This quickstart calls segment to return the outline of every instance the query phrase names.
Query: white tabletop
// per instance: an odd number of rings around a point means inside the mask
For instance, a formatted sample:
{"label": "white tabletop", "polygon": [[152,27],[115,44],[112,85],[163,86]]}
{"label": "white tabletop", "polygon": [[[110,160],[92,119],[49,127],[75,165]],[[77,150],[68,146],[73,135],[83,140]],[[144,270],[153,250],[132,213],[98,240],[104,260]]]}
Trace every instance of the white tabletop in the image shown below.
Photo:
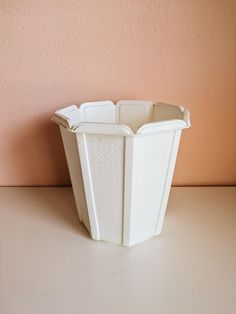
{"label": "white tabletop", "polygon": [[172,188],[162,235],[146,242],[130,248],[125,248],[91,240],[82,225],[78,222],[71,188],[0,188],[0,314],[7,314],[52,314],[70,313],[109,314],[117,313],[140,314],[236,314],[236,187],[222,188]]}

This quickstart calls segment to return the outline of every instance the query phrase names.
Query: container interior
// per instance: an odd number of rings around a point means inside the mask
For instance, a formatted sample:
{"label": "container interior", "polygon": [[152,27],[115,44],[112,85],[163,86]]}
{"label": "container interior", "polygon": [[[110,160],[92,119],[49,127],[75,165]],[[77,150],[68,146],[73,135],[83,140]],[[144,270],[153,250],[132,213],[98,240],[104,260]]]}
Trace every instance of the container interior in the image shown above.
{"label": "container interior", "polygon": [[55,121],[63,125],[72,129],[82,122],[95,123],[102,123],[128,125],[135,133],[142,125],[149,123],[170,120],[184,120],[184,111],[182,107],[161,103],[154,104],[149,101],[142,101],[136,100],[132,101],[128,100],[121,100],[115,106],[113,102],[109,101],[89,102],[81,104],[79,108],[74,105],[58,110],[55,114],[56,118]]}

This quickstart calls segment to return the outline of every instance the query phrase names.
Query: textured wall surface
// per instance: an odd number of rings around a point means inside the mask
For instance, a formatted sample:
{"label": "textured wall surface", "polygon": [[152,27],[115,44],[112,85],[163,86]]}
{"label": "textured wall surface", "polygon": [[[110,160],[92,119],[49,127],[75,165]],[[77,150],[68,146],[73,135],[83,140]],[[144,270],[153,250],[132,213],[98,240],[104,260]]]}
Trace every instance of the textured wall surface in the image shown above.
{"label": "textured wall surface", "polygon": [[58,185],[69,184],[69,178],[59,130],[49,119],[53,112],[60,107],[73,103],[78,104],[85,101],[107,99],[115,101],[122,99],[139,99],[158,100],[185,105],[190,109],[192,116],[192,128],[183,132],[180,150],[175,173],[174,184],[178,185],[219,184],[236,184],[236,178],[236,4],[235,0],[184,0],[160,0],[156,1],[132,0],[96,0],[78,1],[55,0],[45,1],[21,0],[1,0],[0,5],[0,99],[1,112],[0,125],[0,185]]}

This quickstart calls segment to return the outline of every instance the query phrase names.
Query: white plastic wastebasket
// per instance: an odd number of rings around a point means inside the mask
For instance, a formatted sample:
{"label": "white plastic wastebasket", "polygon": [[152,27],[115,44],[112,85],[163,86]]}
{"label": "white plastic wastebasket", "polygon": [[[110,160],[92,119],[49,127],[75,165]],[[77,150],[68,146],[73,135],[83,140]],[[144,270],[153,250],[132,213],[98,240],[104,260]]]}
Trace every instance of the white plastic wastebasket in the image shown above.
{"label": "white plastic wastebasket", "polygon": [[72,105],[57,111],[52,118],[53,122],[59,123],[63,141],[76,204],[80,221],[85,225],[93,239],[129,246],[143,241],[161,232],[166,209],[182,129],[190,127],[189,111],[182,107],[161,103],[154,104],[148,101],[132,101],[122,100],[115,105],[110,101],[90,102],[84,103],[79,107]]}

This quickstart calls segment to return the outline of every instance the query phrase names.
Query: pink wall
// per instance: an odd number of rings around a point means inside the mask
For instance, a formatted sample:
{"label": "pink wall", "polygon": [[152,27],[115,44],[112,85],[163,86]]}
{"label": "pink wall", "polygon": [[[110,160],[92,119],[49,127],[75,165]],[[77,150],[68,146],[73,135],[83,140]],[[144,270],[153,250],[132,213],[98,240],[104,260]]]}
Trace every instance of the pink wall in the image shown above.
{"label": "pink wall", "polygon": [[144,99],[165,101],[170,103],[187,105],[192,115],[192,128],[184,132],[174,180],[175,185],[230,184],[236,183],[236,42],[236,0],[187,0],[183,1],[163,0],[150,1],[138,0],[100,0],[78,1],[54,0],[46,1],[20,0],[1,0],[0,5],[0,92],[1,101],[0,142],[0,185],[61,185],[70,183],[58,127],[48,119],[56,109],[69,104],[92,100],[109,99],[115,101],[122,99]]}

